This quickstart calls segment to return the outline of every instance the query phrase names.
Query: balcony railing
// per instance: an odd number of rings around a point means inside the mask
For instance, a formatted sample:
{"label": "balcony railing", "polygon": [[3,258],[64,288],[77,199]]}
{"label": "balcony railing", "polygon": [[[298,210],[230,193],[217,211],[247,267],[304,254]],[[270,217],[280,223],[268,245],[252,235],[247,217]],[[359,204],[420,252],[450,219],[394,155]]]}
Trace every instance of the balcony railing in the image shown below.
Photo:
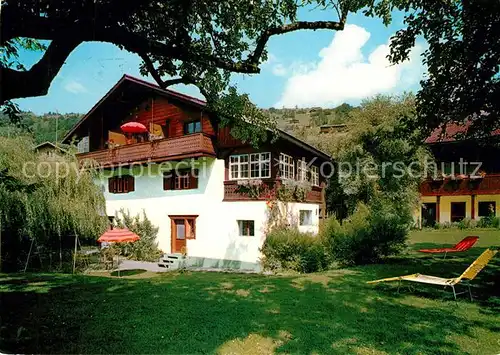
{"label": "balcony railing", "polygon": [[89,160],[95,160],[100,166],[105,167],[142,162],[152,162],[181,159],[200,156],[209,155],[215,156],[215,152],[211,138],[203,133],[198,133],[175,138],[170,138],[121,146],[114,148],[79,154],[77,156],[80,161]]}
{"label": "balcony railing", "polygon": [[420,188],[420,193],[424,196],[441,196],[464,195],[491,194],[500,194],[500,174],[490,174],[483,177],[478,177],[472,178],[468,177],[460,179],[454,179],[448,178],[441,180],[434,180],[428,179],[421,183]]}
{"label": "balcony railing", "polygon": [[[224,181],[224,201],[250,201],[269,200],[272,193],[276,191],[276,188],[280,185],[280,181],[269,180],[267,181],[262,181],[265,185],[258,194],[258,196],[252,193],[252,194],[244,192],[242,188],[237,181]],[[296,202],[322,203],[322,188],[317,186],[312,186],[310,191],[308,191],[306,196],[303,201],[296,200]]]}

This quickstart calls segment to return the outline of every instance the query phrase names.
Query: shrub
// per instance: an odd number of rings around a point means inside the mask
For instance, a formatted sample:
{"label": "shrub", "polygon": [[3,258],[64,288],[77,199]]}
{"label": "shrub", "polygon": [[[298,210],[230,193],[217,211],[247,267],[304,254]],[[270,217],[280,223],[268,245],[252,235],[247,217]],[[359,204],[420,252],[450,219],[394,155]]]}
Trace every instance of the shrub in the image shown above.
{"label": "shrub", "polygon": [[462,230],[465,229],[477,228],[478,222],[469,218],[465,218],[459,222],[458,223],[458,228]]}
{"label": "shrub", "polygon": [[133,217],[131,216],[129,212],[122,209],[116,217],[115,224],[120,228],[126,228],[135,233],[141,238],[139,240],[133,243],[128,243],[118,244],[115,246],[121,250],[122,254],[133,260],[150,261],[158,261],[162,253],[158,246],[157,240],[158,228],[153,225],[144,212],[143,211],[142,218],[139,214]]}
{"label": "shrub", "polygon": [[272,230],[268,235],[261,249],[263,256],[262,260],[263,269],[275,271],[290,270],[305,273],[320,271],[326,269],[328,264],[328,258],[325,252],[325,249],[319,238],[310,234],[302,233],[295,229],[285,228]]}
{"label": "shrub", "polygon": [[490,216],[486,216],[484,217],[483,217],[478,221],[477,226],[481,228],[500,228],[500,218],[498,217]]}
{"label": "shrub", "polygon": [[363,204],[358,205],[353,215],[340,224],[336,219],[330,218],[327,222],[324,229],[322,239],[333,260],[342,264],[363,264],[376,262],[382,258],[396,254],[406,247],[406,242],[410,226],[412,222],[411,215],[404,213],[399,213],[396,207],[389,204],[377,203],[370,210]]}

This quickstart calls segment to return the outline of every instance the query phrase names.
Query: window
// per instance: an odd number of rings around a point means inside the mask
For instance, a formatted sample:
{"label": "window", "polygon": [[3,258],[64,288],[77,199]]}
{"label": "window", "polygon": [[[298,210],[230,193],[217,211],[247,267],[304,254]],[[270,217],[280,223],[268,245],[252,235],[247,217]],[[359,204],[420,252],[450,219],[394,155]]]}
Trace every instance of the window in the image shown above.
{"label": "window", "polygon": [[232,155],[234,156],[230,156],[230,178],[231,180],[248,178],[249,176],[248,157],[248,155]]}
{"label": "window", "polygon": [[311,166],[310,169],[311,184],[314,186],[319,186],[319,170],[317,166]]}
{"label": "window", "polygon": [[462,220],[466,217],[466,202],[451,202],[451,222],[458,222]]}
{"label": "window", "polygon": [[306,161],[303,159],[301,159],[297,161],[297,180],[300,181],[307,181],[307,174],[308,170]]}
{"label": "window", "polygon": [[271,153],[267,152],[259,153],[236,155],[232,155],[229,159],[230,177],[231,180],[252,178],[252,179],[269,178],[271,175]]}
{"label": "window", "polygon": [[280,154],[279,163],[280,175],[282,179],[294,179],[295,173],[294,166],[294,162],[292,157],[283,153]]}
{"label": "window", "polygon": [[108,187],[109,193],[117,194],[120,193],[126,193],[133,192],[135,189],[135,184],[134,177],[129,175],[123,175],[125,176],[120,176],[112,177],[108,179]]}
{"label": "window", "polygon": [[302,226],[308,226],[312,225],[312,211],[310,210],[299,210],[299,225]]}
{"label": "window", "polygon": [[270,178],[270,171],[271,153],[257,153],[255,154],[250,154],[250,178]]}
{"label": "window", "polygon": [[252,220],[238,220],[239,234],[241,236],[254,236],[254,221]]}
{"label": "window", "polygon": [[201,126],[201,121],[199,120],[195,120],[197,121],[186,122],[184,125],[184,134],[189,134],[198,133],[202,131]]}
{"label": "window", "polygon": [[175,233],[176,237],[181,240],[185,239],[186,235],[186,231],[185,220],[183,219],[175,219],[174,222],[176,228]]}
{"label": "window", "polygon": [[198,189],[198,170],[194,169],[185,169],[183,170],[174,170],[170,172],[164,174],[163,187],[164,190],[179,190]]}
{"label": "window", "polygon": [[494,201],[480,201],[482,202],[478,202],[478,216],[481,217],[496,216],[496,202]]}

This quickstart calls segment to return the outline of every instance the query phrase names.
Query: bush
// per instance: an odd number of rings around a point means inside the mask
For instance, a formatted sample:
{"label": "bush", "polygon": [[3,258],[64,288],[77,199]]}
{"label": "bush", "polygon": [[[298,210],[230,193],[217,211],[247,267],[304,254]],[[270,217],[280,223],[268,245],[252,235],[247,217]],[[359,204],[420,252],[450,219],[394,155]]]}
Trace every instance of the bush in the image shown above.
{"label": "bush", "polygon": [[330,218],[326,223],[322,238],[331,257],[335,261],[345,265],[373,263],[385,257],[397,254],[405,248],[409,230],[412,222],[411,216],[407,213],[401,213],[395,207],[390,204],[379,203],[372,206],[371,211],[363,204],[359,205],[353,215],[341,224],[334,218]]}
{"label": "bush", "polygon": [[483,217],[478,221],[477,226],[481,228],[500,228],[500,219],[499,217],[489,216],[485,216],[487,217]]}
{"label": "bush", "polygon": [[464,229],[468,229],[475,228],[478,226],[478,222],[469,218],[465,218],[459,222],[458,223],[458,228],[462,230]]}
{"label": "bush", "polygon": [[281,228],[273,231],[268,234],[261,250],[263,257],[261,261],[264,269],[275,271],[290,270],[305,273],[320,271],[326,269],[328,265],[328,258],[324,247],[319,238],[310,234],[302,233],[295,229],[285,228]]}
{"label": "bush", "polygon": [[133,243],[116,244],[116,247],[120,249],[122,254],[133,260],[150,261],[158,261],[162,253],[158,246],[157,240],[158,228],[153,225],[144,212],[143,211],[142,219],[139,214],[134,217],[132,217],[128,211],[120,210],[119,213],[116,217],[115,223],[118,228],[126,228],[135,233],[141,238],[139,240]]}

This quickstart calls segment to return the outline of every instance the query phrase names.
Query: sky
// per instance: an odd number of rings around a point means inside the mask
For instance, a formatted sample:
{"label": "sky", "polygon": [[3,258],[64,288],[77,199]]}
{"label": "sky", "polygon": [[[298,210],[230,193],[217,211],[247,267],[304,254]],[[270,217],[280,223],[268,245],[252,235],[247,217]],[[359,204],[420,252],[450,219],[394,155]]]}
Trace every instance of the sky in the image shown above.
{"label": "sky", "polygon": [[[256,105],[263,108],[276,107],[335,107],[345,102],[354,105],[377,94],[398,94],[408,91],[418,91],[419,83],[425,71],[420,55],[425,48],[424,42],[418,42],[410,55],[410,61],[397,65],[391,65],[386,59],[390,37],[399,29],[404,27],[402,13],[393,13],[392,25],[385,27],[380,19],[366,17],[360,14],[350,14],[344,31],[300,31],[272,37],[268,43],[268,60],[261,65],[261,74],[249,75],[233,75],[232,82],[237,85],[239,91],[247,93]],[[141,77],[139,72],[140,58],[111,44],[99,42],[85,42],[73,51],[52,83],[47,96],[15,100],[22,110],[31,111],[40,114],[47,112],[67,113],[72,112],[85,113],[125,74]],[[330,20],[326,11],[304,11],[300,15],[300,20]],[[28,68],[40,59],[42,53],[22,52],[20,59]],[[171,89],[201,98],[199,91],[193,86],[178,85]],[[154,82],[151,77],[142,78]]]}

